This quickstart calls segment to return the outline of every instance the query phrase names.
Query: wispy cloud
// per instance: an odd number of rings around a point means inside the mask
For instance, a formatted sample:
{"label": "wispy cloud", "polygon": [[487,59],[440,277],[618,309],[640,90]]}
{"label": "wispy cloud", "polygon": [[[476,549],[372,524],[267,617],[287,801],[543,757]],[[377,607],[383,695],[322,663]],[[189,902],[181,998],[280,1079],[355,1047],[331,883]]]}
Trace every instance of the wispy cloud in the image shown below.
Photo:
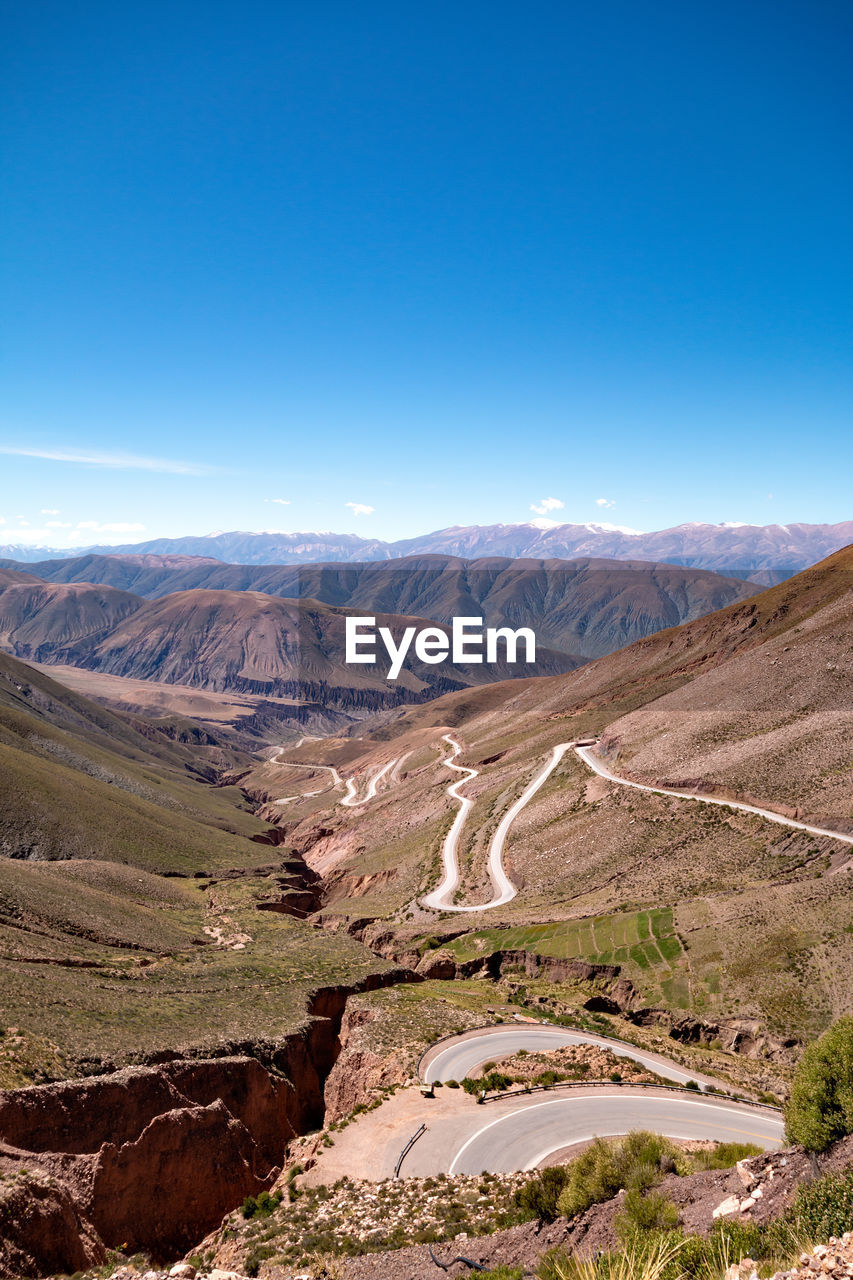
{"label": "wispy cloud", "polygon": [[354,515],[354,516],[369,515],[373,514],[376,509],[372,506],[355,502],[348,502],[344,505],[351,509]]}
{"label": "wispy cloud", "polygon": [[56,520],[48,520],[45,526],[47,529],[72,528],[72,522],[67,522]]}
{"label": "wispy cloud", "polygon": [[541,516],[547,516],[551,511],[563,509],[565,504],[560,499],[553,497],[546,497],[541,500],[539,504],[532,503],[530,509]]}
{"label": "wispy cloud", "polygon": [[59,509],[53,509],[41,508],[41,515],[57,516],[61,513]]}
{"label": "wispy cloud", "polygon": [[595,500],[597,506],[604,508],[611,508],[616,505],[614,501],[601,497]]}
{"label": "wispy cloud", "polygon": [[28,448],[0,445],[0,454],[41,459],[51,461],[121,470],[137,470],[184,475],[204,475],[209,474],[215,469],[205,464],[119,453],[87,452],[64,449],[48,449]]}
{"label": "wispy cloud", "polygon": [[291,505],[291,500],[287,500],[282,498],[273,498],[271,499],[264,499],[265,502],[271,503],[279,505]]}
{"label": "wispy cloud", "polygon": [[102,523],[93,520],[77,522],[77,529],[103,533],[122,533],[141,532],[145,530],[145,524],[133,522],[122,522]]}

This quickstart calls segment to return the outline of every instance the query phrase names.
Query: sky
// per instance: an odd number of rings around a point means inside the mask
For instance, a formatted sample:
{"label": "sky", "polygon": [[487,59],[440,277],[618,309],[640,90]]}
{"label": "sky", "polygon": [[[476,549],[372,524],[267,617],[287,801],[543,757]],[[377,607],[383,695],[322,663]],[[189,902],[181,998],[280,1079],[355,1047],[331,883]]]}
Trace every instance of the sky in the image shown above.
{"label": "sky", "polygon": [[853,8],[847,3],[739,0],[482,3],[290,2],[8,2],[0,31],[0,271],[0,543],[67,547],[233,529],[334,530],[392,539],[454,525],[552,519],[652,530],[688,521],[833,522],[851,518],[853,378],[852,92]]}

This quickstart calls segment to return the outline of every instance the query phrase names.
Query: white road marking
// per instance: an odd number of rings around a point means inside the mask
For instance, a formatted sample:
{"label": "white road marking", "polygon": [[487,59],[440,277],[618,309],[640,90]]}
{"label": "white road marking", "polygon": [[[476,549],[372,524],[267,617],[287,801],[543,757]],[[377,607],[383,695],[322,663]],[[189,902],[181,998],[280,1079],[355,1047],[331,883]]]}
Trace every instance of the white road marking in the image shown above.
{"label": "white road marking", "polygon": [[[487,1132],[499,1125],[516,1119],[519,1115],[539,1111],[547,1107],[562,1106],[576,1106],[583,1103],[585,1095],[576,1095],[571,1098],[558,1098],[517,1108],[484,1125],[468,1138],[456,1153],[448,1169],[448,1175],[452,1176],[464,1154],[471,1146]],[[750,1113],[746,1110],[736,1109],[732,1104],[694,1101],[686,1098],[678,1098],[677,1107],[700,1107],[707,1111],[719,1114],[721,1119],[724,1112],[728,1118],[735,1115],[747,1117]],[[568,1144],[563,1140],[537,1156],[537,1163],[553,1152]],[[754,1137],[760,1136],[755,1132],[719,1125],[731,1132],[748,1133]],[[780,1116],[775,1123],[781,1132],[782,1121]],[[587,1140],[583,1137],[573,1138],[573,1142]],[[529,1169],[535,1167],[532,1160],[525,1167]],[[680,1123],[677,1117],[671,1117],[673,1123]],[[668,1131],[665,1136],[680,1136]],[[656,1098],[647,1101],[664,1101]],[[598,1136],[593,1133],[587,1136],[592,1137]]]}

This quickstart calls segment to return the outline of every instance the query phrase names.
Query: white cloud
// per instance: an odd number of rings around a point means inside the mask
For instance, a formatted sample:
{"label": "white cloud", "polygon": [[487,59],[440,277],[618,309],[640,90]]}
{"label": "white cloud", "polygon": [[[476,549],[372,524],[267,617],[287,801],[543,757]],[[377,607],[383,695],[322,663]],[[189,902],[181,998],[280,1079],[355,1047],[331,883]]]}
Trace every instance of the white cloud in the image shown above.
{"label": "white cloud", "polygon": [[45,527],[49,529],[70,528],[72,527],[72,523],[55,520],[46,521]]}
{"label": "white cloud", "polygon": [[214,468],[203,464],[117,453],[113,454],[96,451],[82,452],[74,450],[22,448],[0,445],[0,454],[122,470],[137,470],[186,475],[208,475]]}
{"label": "white cloud", "polygon": [[603,508],[611,508],[616,505],[614,501],[606,498],[601,497],[596,499],[596,505]]}
{"label": "white cloud", "polygon": [[0,516],[0,525],[8,523],[7,522],[6,517]]}
{"label": "white cloud", "polygon": [[344,504],[353,511],[354,516],[369,515],[373,514],[376,509],[372,506],[355,502],[348,502]]}
{"label": "white cloud", "polygon": [[41,508],[41,515],[57,516],[61,513],[59,509],[53,509]]}
{"label": "white cloud", "polygon": [[141,523],[129,522],[123,522],[101,523],[97,521],[92,520],[78,522],[76,527],[80,530],[86,530],[103,533],[121,533],[140,532],[145,530],[145,526]]}
{"label": "white cloud", "polygon": [[541,500],[539,504],[531,504],[530,509],[541,516],[547,516],[550,511],[563,509],[565,504],[559,499],[552,497],[546,497]]}
{"label": "white cloud", "polygon": [[291,500],[287,500],[282,498],[274,498],[272,499],[264,499],[265,502],[271,503],[279,505],[291,505]]}

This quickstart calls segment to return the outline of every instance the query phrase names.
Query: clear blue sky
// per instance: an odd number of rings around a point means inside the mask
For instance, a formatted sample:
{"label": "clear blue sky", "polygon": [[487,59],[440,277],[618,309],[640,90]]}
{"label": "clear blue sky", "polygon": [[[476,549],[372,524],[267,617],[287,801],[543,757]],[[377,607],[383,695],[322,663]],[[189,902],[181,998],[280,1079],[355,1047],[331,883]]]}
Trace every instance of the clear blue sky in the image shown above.
{"label": "clear blue sky", "polygon": [[9,0],[1,31],[3,296],[0,542],[37,541],[53,546],[235,528],[336,529],[394,538],[452,524],[526,520],[547,496],[553,517],[654,529],[687,520],[834,521],[851,517],[853,458],[851,83],[853,7],[843,3],[732,0],[402,4],[377,2],[110,3]]}

